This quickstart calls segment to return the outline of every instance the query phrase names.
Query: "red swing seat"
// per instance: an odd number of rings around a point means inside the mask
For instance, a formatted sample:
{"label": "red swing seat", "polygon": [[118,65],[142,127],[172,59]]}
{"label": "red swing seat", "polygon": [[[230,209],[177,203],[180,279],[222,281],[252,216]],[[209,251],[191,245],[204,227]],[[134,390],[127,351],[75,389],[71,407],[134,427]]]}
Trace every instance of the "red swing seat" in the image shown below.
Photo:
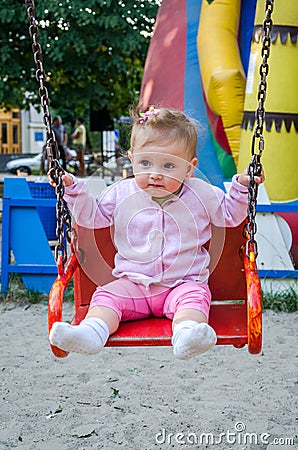
{"label": "red swing seat", "polygon": [[[248,259],[245,253],[245,240],[243,236],[243,224],[238,227],[226,230],[224,247],[219,260],[211,274],[209,283],[212,294],[212,300],[209,323],[215,329],[218,339],[217,344],[229,344],[239,348],[248,344],[249,353],[260,353],[262,344],[262,302],[260,284],[255,262]],[[74,276],[75,315],[71,323],[78,325],[87,313],[92,294],[97,286],[105,284],[114,279],[111,273],[114,262],[115,248],[112,241],[110,228],[92,230],[81,227],[75,224],[80,252],[77,256],[81,263],[69,264],[66,269],[67,275],[60,273],[52,288],[49,298],[49,331],[54,322],[62,320],[62,301],[64,290],[72,275]],[[108,339],[107,346],[166,346],[171,345],[171,321],[166,318],[151,318],[121,323],[117,331]],[[55,354],[59,357],[67,356],[65,352],[52,347]],[[76,259],[74,252],[70,258]]]}

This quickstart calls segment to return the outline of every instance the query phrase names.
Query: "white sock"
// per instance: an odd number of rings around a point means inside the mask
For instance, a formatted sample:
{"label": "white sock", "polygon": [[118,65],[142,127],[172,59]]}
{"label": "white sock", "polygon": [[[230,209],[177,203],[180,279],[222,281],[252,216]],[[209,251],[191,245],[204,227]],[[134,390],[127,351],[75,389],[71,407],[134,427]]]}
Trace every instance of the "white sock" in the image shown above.
{"label": "white sock", "polygon": [[206,323],[200,323],[190,320],[186,320],[176,325],[173,331],[172,343],[174,356],[179,359],[186,360],[203,353],[207,351],[216,344],[217,339],[215,331]]}
{"label": "white sock", "polygon": [[54,323],[50,332],[49,339],[51,344],[60,348],[65,351],[86,354],[95,354],[99,352],[105,344],[109,336],[109,330],[107,324],[101,319],[95,317],[91,317],[84,320],[78,325],[74,326],[64,322],[56,322]]}

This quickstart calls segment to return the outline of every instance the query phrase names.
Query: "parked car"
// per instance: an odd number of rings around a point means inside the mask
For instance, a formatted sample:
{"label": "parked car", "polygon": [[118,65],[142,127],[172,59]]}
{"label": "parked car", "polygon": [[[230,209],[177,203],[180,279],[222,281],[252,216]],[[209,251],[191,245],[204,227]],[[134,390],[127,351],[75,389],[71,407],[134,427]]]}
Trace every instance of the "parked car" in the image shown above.
{"label": "parked car", "polygon": [[[113,181],[117,174],[127,171],[131,172],[131,166],[130,161],[126,158],[120,158],[117,165],[115,161],[101,164],[95,158],[93,154],[86,154],[84,158],[87,174],[90,176],[99,169],[100,169],[103,176],[107,174],[111,176]],[[12,159],[6,163],[6,171],[14,174],[23,173],[29,175],[35,172],[40,173],[43,154],[42,152],[33,157],[20,158]],[[79,163],[76,158],[76,151],[72,149],[66,148],[66,170],[74,175],[78,175],[79,171]],[[47,161],[45,161],[45,173],[47,170]]]}
{"label": "parked car", "polygon": [[[19,158],[10,160],[6,164],[6,171],[7,171],[13,174],[18,174],[19,172],[24,173],[30,176],[33,172],[41,170],[41,164],[43,156],[43,153],[40,153],[33,157]],[[75,175],[78,173],[79,169],[78,161],[76,159],[76,154],[75,150],[67,149],[67,170]],[[45,170],[47,170],[47,163],[45,166]]]}
{"label": "parked car", "polygon": [[42,153],[39,153],[39,154],[33,157],[20,158],[14,159],[11,160],[6,163],[6,171],[10,172],[11,173],[16,174],[19,172],[25,173],[29,175],[31,175],[32,172],[36,170],[40,170],[41,167]]}

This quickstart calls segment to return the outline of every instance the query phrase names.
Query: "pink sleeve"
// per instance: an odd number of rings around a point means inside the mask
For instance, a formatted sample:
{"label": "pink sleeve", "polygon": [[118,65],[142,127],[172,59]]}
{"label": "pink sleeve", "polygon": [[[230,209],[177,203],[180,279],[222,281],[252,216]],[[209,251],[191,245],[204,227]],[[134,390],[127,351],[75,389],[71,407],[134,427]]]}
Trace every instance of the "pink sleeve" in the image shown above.
{"label": "pink sleeve", "polygon": [[207,208],[210,215],[211,222],[216,226],[235,227],[242,223],[247,216],[248,198],[248,189],[237,181],[239,175],[234,175],[229,192],[225,194],[222,190],[216,187],[214,188],[218,201],[213,204],[211,208]]}
{"label": "pink sleeve", "polygon": [[116,204],[116,188],[115,184],[108,188],[99,196],[94,196],[89,193],[83,181],[79,181],[75,177],[74,184],[65,188],[65,193],[64,197],[75,220],[78,224],[87,228],[104,228],[110,226],[113,222],[113,216]]}

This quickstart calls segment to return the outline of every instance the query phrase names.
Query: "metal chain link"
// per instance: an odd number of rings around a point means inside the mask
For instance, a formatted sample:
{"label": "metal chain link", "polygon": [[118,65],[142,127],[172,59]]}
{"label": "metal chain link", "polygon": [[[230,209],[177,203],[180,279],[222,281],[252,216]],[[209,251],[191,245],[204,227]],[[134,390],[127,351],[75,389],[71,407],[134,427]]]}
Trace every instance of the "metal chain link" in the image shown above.
{"label": "metal chain link", "polygon": [[[255,113],[256,119],[256,124],[252,140],[252,145],[251,149],[252,159],[248,167],[247,173],[249,174],[248,193],[248,222],[244,228],[245,237],[249,236],[246,245],[246,253],[248,257],[256,259],[258,255],[257,243],[255,239],[255,235],[257,231],[257,226],[255,221],[257,200],[258,190],[258,186],[254,179],[255,176],[260,175],[262,169],[261,158],[264,148],[263,128],[265,117],[265,111],[264,104],[266,99],[267,77],[269,70],[268,60],[270,53],[271,38],[270,34],[272,27],[272,21],[271,16],[273,9],[274,0],[266,0],[265,10],[266,14],[263,24],[262,51],[261,49],[262,62],[260,66],[259,73],[261,78],[258,87],[258,106]],[[255,151],[257,142],[258,139],[258,148],[257,152]]]}
{"label": "metal chain link", "polygon": [[70,213],[64,198],[64,186],[62,180],[62,176],[64,171],[59,162],[59,154],[58,147],[54,132],[51,127],[52,123],[52,118],[49,109],[49,102],[48,91],[45,85],[46,79],[46,75],[43,66],[42,48],[38,41],[39,35],[39,31],[35,15],[35,5],[34,0],[25,0],[25,5],[29,22],[29,34],[33,41],[32,48],[35,63],[37,67],[36,74],[36,78],[39,84],[39,94],[43,111],[43,122],[46,127],[47,140],[46,143],[46,150],[50,168],[49,173],[56,186],[55,190],[57,198],[56,209],[56,222],[57,220],[56,233],[58,242],[55,248],[55,258],[57,262],[60,253],[63,258],[64,263],[67,259],[67,246],[64,241],[71,242],[71,218]]}

